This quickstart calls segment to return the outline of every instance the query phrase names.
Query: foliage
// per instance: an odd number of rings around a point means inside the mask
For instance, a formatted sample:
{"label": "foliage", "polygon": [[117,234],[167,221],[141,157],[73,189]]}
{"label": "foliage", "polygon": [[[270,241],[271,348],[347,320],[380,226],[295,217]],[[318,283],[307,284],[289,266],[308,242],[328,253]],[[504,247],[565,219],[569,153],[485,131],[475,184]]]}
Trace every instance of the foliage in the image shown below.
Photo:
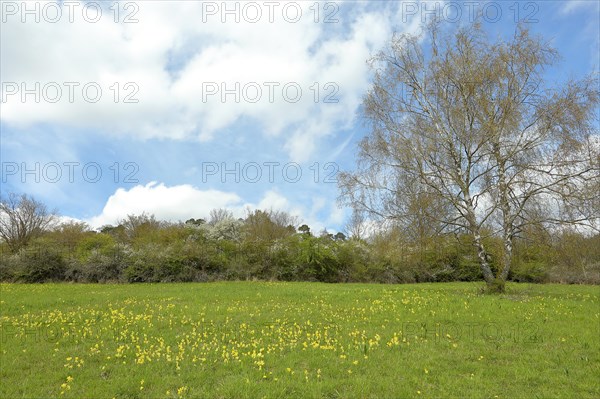
{"label": "foliage", "polygon": [[61,253],[57,251],[45,240],[41,238],[31,243],[28,247],[22,249],[13,257],[14,263],[13,278],[17,281],[29,283],[39,283],[53,281],[60,281],[65,279],[65,274],[67,265]]}
{"label": "foliage", "polygon": [[[532,35],[525,24],[519,24],[509,39],[493,38],[476,19],[468,27],[434,21],[424,27],[422,34],[395,34],[388,45],[372,59],[373,82],[363,101],[362,113],[371,130],[359,144],[356,170],[340,174],[341,201],[359,212],[399,227],[408,238],[418,242],[429,265],[440,262],[429,250],[430,238],[439,239],[445,233],[469,234],[475,245],[482,274],[488,284],[495,286],[497,279],[506,280],[515,261],[514,245],[524,231],[534,225],[563,228],[567,225],[597,227],[600,216],[598,197],[600,147],[594,141],[598,134],[597,113],[600,100],[597,74],[561,83],[548,80],[543,72],[557,63],[558,54],[545,39]],[[444,264],[441,274],[448,275]],[[352,231],[356,231],[356,223],[351,223]]]}
{"label": "foliage", "polygon": [[[442,234],[416,233],[393,227],[372,232],[367,239],[361,239],[355,234],[349,239],[342,233],[313,235],[309,226],[305,224],[296,229],[287,223],[297,221],[284,213],[271,211],[250,211],[245,219],[223,217],[230,214],[222,210],[214,214],[214,224],[201,222],[171,223],[156,220],[153,215],[130,215],[117,226],[104,226],[99,233],[82,223],[64,223],[34,239],[17,253],[12,253],[6,243],[0,244],[0,280],[28,282],[64,281],[97,283],[120,282],[157,282],[239,280],[403,283],[465,281],[479,281],[483,279],[476,251],[468,234]],[[523,237],[515,240],[514,257],[509,280],[527,282],[600,283],[600,235],[591,236],[572,231],[551,235],[542,228],[525,230]],[[482,240],[488,251],[488,261],[495,274],[499,272],[503,251],[503,241],[486,230]]]}

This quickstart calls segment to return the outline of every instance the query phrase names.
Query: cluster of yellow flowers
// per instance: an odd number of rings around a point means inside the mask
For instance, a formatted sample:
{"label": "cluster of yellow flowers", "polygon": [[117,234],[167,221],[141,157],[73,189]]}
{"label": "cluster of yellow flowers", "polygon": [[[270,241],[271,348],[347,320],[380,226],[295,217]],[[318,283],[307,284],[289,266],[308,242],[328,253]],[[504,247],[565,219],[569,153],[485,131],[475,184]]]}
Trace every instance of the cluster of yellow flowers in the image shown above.
{"label": "cluster of yellow flowers", "polygon": [[[18,317],[3,317],[2,322],[12,324],[16,335],[25,334],[33,325],[51,330],[55,354],[63,347],[87,348],[84,352],[66,357],[65,369],[76,370],[86,366],[86,359],[103,369],[101,376],[108,375],[106,370],[112,364],[129,365],[142,368],[152,364],[179,372],[184,368],[197,367],[202,371],[216,364],[237,364],[255,369],[263,379],[300,378],[307,382],[311,380],[321,381],[325,378],[320,368],[302,366],[297,375],[293,369],[299,365],[280,365],[281,355],[299,351],[318,352],[340,363],[338,369],[351,374],[360,367],[359,359],[367,361],[369,352],[379,350],[382,340],[384,349],[410,343],[401,331],[387,329],[400,319],[395,316],[400,308],[418,309],[432,301],[405,290],[400,298],[396,293],[386,292],[382,298],[354,303],[343,311],[319,297],[306,303],[303,309],[272,300],[259,307],[240,300],[228,302],[226,306],[179,306],[176,298],[163,298],[156,300],[131,298],[102,305],[79,307],[70,311],[50,310],[37,313],[24,313]],[[191,390],[186,386],[171,390],[166,394],[184,397]],[[373,315],[389,315],[381,326],[373,326],[371,320]],[[266,308],[279,316],[267,324],[262,313]],[[58,392],[64,394],[70,390],[73,378],[69,376]],[[139,386],[140,391],[148,391],[143,378]]]}
{"label": "cluster of yellow flowers", "polygon": [[66,381],[66,382],[61,384],[60,389],[60,395],[64,395],[67,390],[68,392],[71,388],[71,387],[70,383],[74,381],[74,378],[70,376],[67,376]]}
{"label": "cluster of yellow flowers", "polygon": [[[348,374],[358,373],[383,351],[399,351],[432,341],[442,342],[448,349],[457,349],[460,343],[459,334],[434,328],[424,333],[416,321],[406,328],[407,316],[415,314],[430,318],[455,316],[459,319],[472,314],[470,293],[449,301],[447,292],[432,289],[428,291],[392,288],[380,291],[377,298],[354,299],[342,307],[321,297],[308,297],[304,302],[261,299],[256,301],[234,300],[201,304],[183,303],[177,298],[134,298],[69,308],[65,310],[51,309],[0,317],[4,334],[30,341],[35,330],[38,338],[51,343],[48,356],[56,356],[59,369],[64,358],[64,372],[72,374],[81,383],[80,373],[91,367],[97,367],[101,378],[108,379],[112,366],[131,367],[147,378],[146,370],[164,370],[175,375],[198,373],[220,367],[244,368],[250,372],[244,377],[249,384],[252,379],[274,381],[286,379],[298,382],[321,382]],[[194,387],[184,380],[168,386],[167,397],[194,396]],[[74,377],[70,375],[55,388],[60,395],[75,395]],[[549,315],[555,309],[562,314],[573,311],[561,305],[550,304],[548,298],[535,308]],[[136,378],[134,389],[147,393],[157,388],[147,380]],[[315,362],[290,360],[289,359],[321,359]],[[535,315],[524,311],[525,319]],[[424,368],[424,374],[429,374],[429,368]],[[162,395],[167,387],[160,387]]]}

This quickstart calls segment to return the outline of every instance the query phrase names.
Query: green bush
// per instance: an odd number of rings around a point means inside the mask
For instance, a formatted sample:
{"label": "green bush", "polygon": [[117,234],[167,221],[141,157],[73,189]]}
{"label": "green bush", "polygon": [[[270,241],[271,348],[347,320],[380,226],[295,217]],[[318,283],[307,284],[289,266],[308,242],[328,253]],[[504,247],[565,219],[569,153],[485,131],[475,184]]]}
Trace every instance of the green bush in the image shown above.
{"label": "green bush", "polygon": [[17,281],[29,283],[39,283],[53,281],[60,281],[65,280],[65,273],[67,269],[67,264],[59,252],[47,247],[44,245],[32,245],[21,250],[15,260],[14,267],[15,269],[14,276]]}
{"label": "green bush", "polygon": [[511,267],[511,271],[509,274],[509,279],[516,282],[542,283],[547,281],[548,277],[547,269],[545,263],[538,261],[530,261],[528,262],[522,261]]}
{"label": "green bush", "polygon": [[111,256],[115,251],[116,245],[116,241],[110,234],[99,233],[87,236],[79,242],[75,249],[76,257],[83,262],[85,262],[89,256],[98,255],[98,254]]}
{"label": "green bush", "polygon": [[[482,281],[482,275],[472,239],[468,234],[444,235],[419,240],[400,230],[385,232],[365,240],[352,239],[326,234],[315,237],[307,226],[297,233],[286,225],[269,223],[264,213],[255,213],[253,225],[239,220],[228,220],[214,226],[205,224],[200,225],[159,223],[149,218],[129,218],[130,225],[136,228],[135,238],[124,239],[127,229],[122,226],[104,228],[105,234],[86,231],[83,226],[74,224],[46,233],[16,254],[8,252],[6,245],[0,242],[0,281],[35,282],[64,280],[79,282],[157,282],[235,280],[272,280],[295,281],[401,283],[463,281]],[[524,282],[600,283],[600,235],[586,236],[573,232],[565,232],[554,236],[528,232],[515,240],[513,265],[508,280]],[[492,271],[497,274],[503,254],[502,241],[490,232],[484,242],[489,253]]]}
{"label": "green bush", "polygon": [[475,256],[463,255],[456,258],[453,264],[455,270],[454,275],[454,279],[460,281],[480,281],[484,278],[478,261]]}
{"label": "green bush", "polygon": [[15,276],[15,256],[12,255],[6,252],[2,252],[0,255],[0,281],[4,281],[9,282],[14,280]]}
{"label": "green bush", "polygon": [[103,254],[99,252],[95,252],[81,265],[80,272],[80,281],[87,282],[97,282],[101,283],[110,282],[118,282],[121,278],[122,270],[126,262],[125,257],[117,252],[110,254]]}

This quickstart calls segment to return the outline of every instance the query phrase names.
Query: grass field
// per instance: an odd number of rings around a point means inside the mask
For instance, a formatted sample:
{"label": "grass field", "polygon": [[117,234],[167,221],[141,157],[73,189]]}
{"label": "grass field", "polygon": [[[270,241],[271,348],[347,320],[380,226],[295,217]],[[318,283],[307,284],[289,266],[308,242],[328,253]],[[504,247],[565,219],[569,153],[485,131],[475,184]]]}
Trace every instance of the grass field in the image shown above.
{"label": "grass field", "polygon": [[505,296],[479,295],[481,284],[463,283],[404,285],[226,282],[203,284],[106,285],[45,284],[41,285],[1,285],[1,398],[34,397],[138,398],[247,397],[287,398],[314,397],[398,398],[402,397],[549,398],[553,397],[600,398],[600,287],[511,284]]}

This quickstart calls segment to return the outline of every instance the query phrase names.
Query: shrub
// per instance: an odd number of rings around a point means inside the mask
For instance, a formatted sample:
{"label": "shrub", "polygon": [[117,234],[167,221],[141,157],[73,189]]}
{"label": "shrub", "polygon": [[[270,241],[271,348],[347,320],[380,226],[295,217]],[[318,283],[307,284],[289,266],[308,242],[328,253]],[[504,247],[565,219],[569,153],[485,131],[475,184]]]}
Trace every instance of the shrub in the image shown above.
{"label": "shrub", "polygon": [[511,271],[509,274],[509,279],[516,282],[542,283],[548,280],[548,275],[545,263],[538,261],[532,261],[526,262],[522,261],[511,267]]}
{"label": "shrub", "polygon": [[16,280],[28,283],[38,283],[52,281],[60,281],[65,279],[65,274],[67,265],[60,253],[43,245],[34,245],[21,250],[15,260],[15,270],[14,275]]}
{"label": "shrub", "polygon": [[5,281],[9,282],[14,280],[15,264],[15,256],[4,252],[0,254],[0,281]]}
{"label": "shrub", "polygon": [[116,282],[120,280],[122,271],[126,264],[126,260],[125,257],[118,253],[110,254],[104,254],[94,251],[84,263],[81,263],[78,269],[79,273],[77,281],[86,282],[102,283],[109,282]]}

